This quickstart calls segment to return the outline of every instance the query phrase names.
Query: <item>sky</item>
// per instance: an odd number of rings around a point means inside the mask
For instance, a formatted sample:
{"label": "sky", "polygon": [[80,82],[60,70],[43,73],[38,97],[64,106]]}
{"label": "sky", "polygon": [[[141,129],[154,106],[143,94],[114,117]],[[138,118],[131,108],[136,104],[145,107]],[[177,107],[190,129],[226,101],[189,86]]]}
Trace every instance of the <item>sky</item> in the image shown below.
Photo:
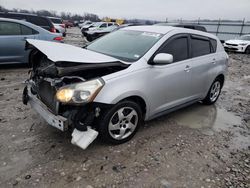
{"label": "sky", "polygon": [[0,5],[10,9],[14,8],[39,10],[43,9],[48,10],[56,10],[58,13],[62,11],[66,12],[83,14],[87,12],[96,14],[100,17],[123,18],[127,18],[150,19],[163,21],[167,19],[169,20],[180,19],[188,20],[197,19],[226,19],[241,20],[244,18],[250,22],[250,0],[0,0]]}

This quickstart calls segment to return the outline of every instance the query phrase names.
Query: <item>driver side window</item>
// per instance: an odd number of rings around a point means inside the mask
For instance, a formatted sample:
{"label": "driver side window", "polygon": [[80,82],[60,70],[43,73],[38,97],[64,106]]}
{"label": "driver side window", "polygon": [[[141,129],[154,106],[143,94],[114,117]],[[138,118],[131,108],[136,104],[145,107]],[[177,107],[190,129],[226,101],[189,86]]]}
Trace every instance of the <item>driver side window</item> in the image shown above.
{"label": "driver side window", "polygon": [[189,58],[188,49],[188,38],[186,37],[178,37],[180,38],[175,38],[166,43],[166,45],[161,49],[160,49],[159,53],[167,53],[173,55],[173,62],[176,62],[188,59]]}

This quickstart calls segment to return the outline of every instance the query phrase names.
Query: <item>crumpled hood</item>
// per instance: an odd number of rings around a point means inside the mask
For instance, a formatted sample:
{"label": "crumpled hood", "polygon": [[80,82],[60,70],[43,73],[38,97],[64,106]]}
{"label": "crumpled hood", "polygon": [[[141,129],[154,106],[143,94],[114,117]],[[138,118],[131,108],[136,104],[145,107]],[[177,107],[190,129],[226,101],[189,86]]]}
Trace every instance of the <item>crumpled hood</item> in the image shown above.
{"label": "crumpled hood", "polygon": [[236,40],[230,40],[226,41],[226,43],[233,44],[239,44],[246,43],[250,43],[250,41],[243,40],[239,40],[235,39]]}
{"label": "crumpled hood", "polygon": [[60,62],[64,61],[65,62],[86,63],[90,64],[91,63],[115,62],[119,61],[118,59],[102,54],[88,50],[70,45],[66,44],[47,41],[38,40],[32,39],[27,39],[27,42],[35,47],[45,55],[47,56],[47,58],[54,62]]}

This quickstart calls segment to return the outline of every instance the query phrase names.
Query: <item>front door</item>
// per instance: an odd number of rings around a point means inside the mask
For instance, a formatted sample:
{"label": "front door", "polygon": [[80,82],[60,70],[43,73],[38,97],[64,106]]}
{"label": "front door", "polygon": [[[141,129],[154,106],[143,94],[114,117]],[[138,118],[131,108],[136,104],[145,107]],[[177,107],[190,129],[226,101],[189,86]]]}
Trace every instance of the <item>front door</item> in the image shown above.
{"label": "front door", "polygon": [[153,79],[154,84],[150,85],[152,89],[152,93],[154,100],[151,106],[151,114],[156,114],[171,108],[185,103],[190,101],[191,96],[190,85],[191,81],[191,77],[190,73],[191,69],[190,62],[191,64],[189,49],[189,44],[188,35],[178,35],[169,39],[164,46],[161,47],[156,53],[167,53],[173,55],[173,63],[164,65],[153,65],[150,71],[152,75],[151,79]]}

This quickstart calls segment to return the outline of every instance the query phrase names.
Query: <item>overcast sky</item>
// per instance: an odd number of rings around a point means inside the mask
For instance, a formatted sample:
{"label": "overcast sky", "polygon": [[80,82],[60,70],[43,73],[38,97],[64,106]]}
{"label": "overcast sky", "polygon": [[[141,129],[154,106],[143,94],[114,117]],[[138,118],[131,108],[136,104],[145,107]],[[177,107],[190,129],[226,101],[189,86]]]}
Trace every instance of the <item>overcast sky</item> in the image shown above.
{"label": "overcast sky", "polygon": [[14,8],[39,10],[43,9],[50,10],[54,10],[58,12],[62,11],[82,14],[86,12],[94,13],[102,17],[107,16],[117,18],[140,18],[160,20],[170,19],[198,19],[199,17],[202,19],[241,19],[245,18],[250,21],[250,0],[0,0],[0,5],[10,9]]}

